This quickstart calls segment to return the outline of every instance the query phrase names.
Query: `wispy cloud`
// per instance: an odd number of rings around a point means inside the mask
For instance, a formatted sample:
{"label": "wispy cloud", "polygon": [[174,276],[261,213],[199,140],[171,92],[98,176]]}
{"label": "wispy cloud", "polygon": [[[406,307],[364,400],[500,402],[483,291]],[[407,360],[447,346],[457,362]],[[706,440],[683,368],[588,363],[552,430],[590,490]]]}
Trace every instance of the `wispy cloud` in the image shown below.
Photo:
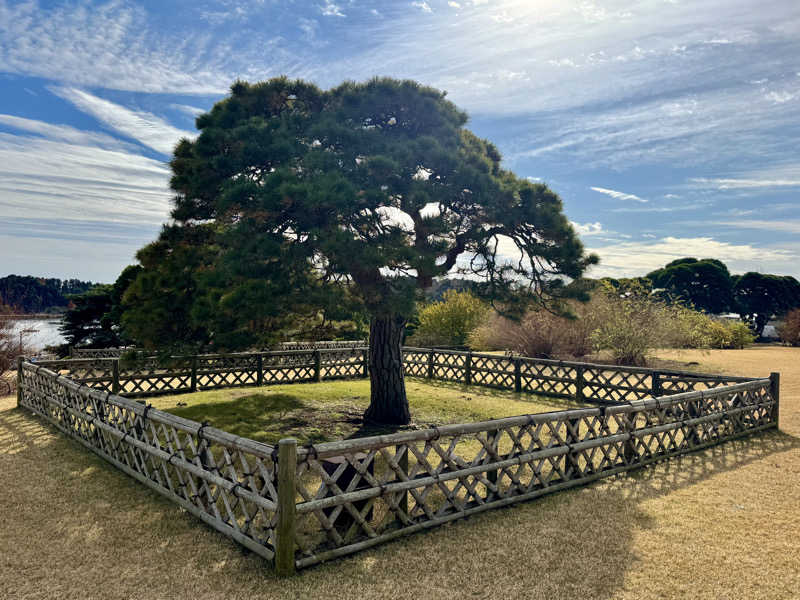
{"label": "wispy cloud", "polygon": [[75,88],[59,87],[52,90],[56,94],[69,101],[83,111],[95,117],[105,125],[128,137],[136,140],[144,145],[164,154],[171,155],[177,142],[182,138],[192,138],[197,134],[176,128],[169,124],[163,119],[145,111],[135,111]]}
{"label": "wispy cloud", "polygon": [[347,17],[342,11],[340,6],[330,0],[326,0],[324,5],[319,6],[321,12],[323,16]]}
{"label": "wispy cloud", "polygon": [[411,3],[412,6],[421,10],[427,13],[431,13],[434,11],[426,1],[422,0],[423,1],[415,1]]}
{"label": "wispy cloud", "polygon": [[735,220],[717,221],[712,224],[743,229],[763,230],[773,232],[784,232],[796,234],[800,234],[800,220],[794,219],[795,220],[778,219],[770,220],[748,219]]}
{"label": "wispy cloud", "polygon": [[174,109],[194,117],[198,116],[204,113],[207,109],[189,105],[173,103],[169,106]]}
{"label": "wispy cloud", "polygon": [[9,128],[43,137],[51,140],[80,145],[90,145],[108,149],[130,149],[134,146],[123,142],[112,136],[97,132],[80,130],[67,125],[53,124],[41,121],[19,117],[12,115],[0,114],[0,124]]}
{"label": "wispy cloud", "polygon": [[648,199],[644,199],[634,194],[627,193],[610,189],[599,187],[591,187],[590,189],[596,192],[607,195],[615,199],[620,200],[629,200],[643,203],[647,203]]}
{"label": "wispy cloud", "polygon": [[170,195],[167,187],[169,174],[166,164],[129,152],[36,137],[0,133],[0,218],[30,218],[63,219],[88,218],[123,223],[156,224],[164,222],[168,216]]}
{"label": "wispy cloud", "polygon": [[704,187],[713,187],[720,190],[735,189],[750,189],[765,188],[788,187],[800,187],[800,178],[796,179],[747,179],[725,178],[692,178],[689,182]]}

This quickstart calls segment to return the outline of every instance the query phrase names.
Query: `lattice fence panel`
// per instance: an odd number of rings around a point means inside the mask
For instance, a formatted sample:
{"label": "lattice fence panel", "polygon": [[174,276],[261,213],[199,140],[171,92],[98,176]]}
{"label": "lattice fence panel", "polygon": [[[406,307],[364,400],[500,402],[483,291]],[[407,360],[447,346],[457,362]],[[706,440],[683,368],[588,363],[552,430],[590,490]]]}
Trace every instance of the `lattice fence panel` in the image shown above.
{"label": "lattice fence panel", "polygon": [[363,377],[367,376],[365,351],[362,349],[346,349],[340,350],[320,350],[321,366],[322,379],[347,379]]}
{"label": "lattice fence panel", "polygon": [[467,425],[442,426],[436,429],[330,443],[302,449],[297,467],[298,521],[296,533],[297,566],[302,567],[474,513],[573,486],[752,432],[775,426],[775,403],[768,379],[710,390],[601,407],[515,417]]}
{"label": "lattice fence panel", "polygon": [[244,440],[202,424],[179,418],[127,399],[81,386],[43,367],[24,364],[21,405],[44,417],[66,434],[83,444],[114,465],[177,503],[220,531],[268,559],[274,555],[277,496],[273,447],[251,441]]}
{"label": "lattice fence panel", "polygon": [[233,355],[201,355],[196,357],[197,365],[197,388],[201,390],[215,389],[221,387],[232,387],[253,386],[258,385],[259,359],[257,354],[235,354]]}
{"label": "lattice fence panel", "polygon": [[191,358],[170,358],[166,359],[146,358],[120,363],[119,372],[119,392],[129,397],[145,396],[191,391],[192,373]]}
{"label": "lattice fence panel", "polygon": [[85,358],[87,359],[74,359],[51,361],[42,361],[37,364],[45,367],[76,382],[101,391],[112,391],[113,385],[115,364],[118,359]]}
{"label": "lattice fence panel", "polygon": [[540,361],[523,357],[520,361],[520,374],[521,390],[532,393],[561,398],[575,398],[577,389],[576,384],[578,372],[577,368],[566,363],[562,363],[546,361]]}
{"label": "lattice fence panel", "polygon": [[648,371],[636,371],[604,366],[594,365],[583,368],[583,394],[585,399],[602,402],[627,402],[653,396],[653,386],[652,373]]}
{"label": "lattice fence panel", "polygon": [[470,358],[470,383],[479,385],[511,390],[515,389],[515,366],[514,359],[508,357],[473,354]]}
{"label": "lattice fence panel", "polygon": [[429,377],[431,361],[430,361],[431,351],[422,349],[403,348],[403,357],[404,371],[405,375],[415,377]]}
{"label": "lattice fence panel", "polygon": [[288,353],[266,353],[262,355],[263,384],[270,384],[300,382],[307,382],[315,380],[315,365],[313,351],[299,352]]}
{"label": "lattice fence panel", "polygon": [[467,353],[460,353],[441,351],[433,351],[433,378],[449,381],[465,382]]}

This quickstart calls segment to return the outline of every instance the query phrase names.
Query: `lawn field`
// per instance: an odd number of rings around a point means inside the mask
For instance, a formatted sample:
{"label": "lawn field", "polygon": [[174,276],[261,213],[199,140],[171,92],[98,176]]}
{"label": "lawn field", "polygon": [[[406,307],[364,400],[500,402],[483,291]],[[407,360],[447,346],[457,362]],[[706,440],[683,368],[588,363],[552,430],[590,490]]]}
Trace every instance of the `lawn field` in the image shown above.
{"label": "lawn field", "polygon": [[[660,352],[660,358],[685,363],[703,371],[762,376],[781,371],[781,431],[735,441],[632,473],[506,509],[492,511],[308,570],[291,579],[278,580],[266,563],[87,451],[29,413],[15,408],[15,397],[0,398],[0,598],[417,598],[780,598],[797,598],[800,587],[800,349],[772,346],[733,351]],[[204,411],[228,430],[239,414],[255,424],[250,432],[272,442],[277,432],[266,426],[276,418],[322,438],[355,433],[353,418],[366,402],[362,381],[325,384],[314,399],[294,386],[211,392],[149,400],[161,407],[195,419]],[[462,414],[474,419],[565,408],[563,403],[451,386],[435,386],[426,399],[426,385],[411,381],[408,387],[416,423],[457,421]],[[313,420],[319,409],[327,418]]]}

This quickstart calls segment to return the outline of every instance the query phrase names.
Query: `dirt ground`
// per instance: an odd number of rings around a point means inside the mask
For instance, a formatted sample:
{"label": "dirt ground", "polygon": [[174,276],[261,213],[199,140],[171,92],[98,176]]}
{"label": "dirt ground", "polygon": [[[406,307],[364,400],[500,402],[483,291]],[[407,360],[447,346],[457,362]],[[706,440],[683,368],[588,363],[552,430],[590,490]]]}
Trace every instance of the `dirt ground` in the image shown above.
{"label": "dirt ground", "polygon": [[781,431],[729,443],[630,474],[455,523],[303,572],[293,579],[277,580],[265,563],[74,443],[64,439],[34,416],[16,408],[14,397],[0,400],[0,598],[454,598],[797,598],[800,594],[800,349],[772,346],[733,351],[661,353],[661,358],[698,363],[703,370],[749,375],[781,372]]}

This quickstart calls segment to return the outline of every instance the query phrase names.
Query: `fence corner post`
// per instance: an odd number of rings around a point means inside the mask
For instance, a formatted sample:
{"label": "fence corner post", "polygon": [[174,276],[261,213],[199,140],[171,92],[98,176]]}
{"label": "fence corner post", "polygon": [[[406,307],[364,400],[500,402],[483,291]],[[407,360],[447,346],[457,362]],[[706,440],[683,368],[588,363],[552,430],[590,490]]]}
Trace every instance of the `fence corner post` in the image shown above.
{"label": "fence corner post", "polygon": [[17,405],[18,407],[22,405],[23,395],[23,376],[24,378],[23,368],[24,356],[17,356],[17,381],[16,385],[17,389]]}
{"label": "fence corner post", "polygon": [[292,576],[295,571],[295,532],[296,506],[295,502],[296,492],[297,440],[292,438],[284,438],[279,441],[278,448],[277,483],[277,520],[275,558],[275,564],[277,575],[281,577]]}
{"label": "fence corner post", "polygon": [[776,427],[779,425],[780,401],[780,372],[772,372],[769,377],[770,381],[770,391],[774,401],[773,413],[772,417],[775,423]]}
{"label": "fence corner post", "polygon": [[314,382],[322,382],[322,375],[321,352],[319,349],[315,349],[313,354],[314,358]]}
{"label": "fence corner post", "polygon": [[585,380],[584,375],[584,367],[579,365],[576,369],[576,388],[575,397],[578,402],[583,403],[585,399],[584,396],[584,384]]}
{"label": "fence corner post", "polygon": [[514,391],[518,393],[522,392],[521,371],[521,360],[518,356],[513,359],[514,369]]}
{"label": "fence corner post", "polygon": [[473,352],[469,351],[466,356],[465,363],[465,377],[464,375],[466,385],[471,385],[472,381],[472,353]]}

